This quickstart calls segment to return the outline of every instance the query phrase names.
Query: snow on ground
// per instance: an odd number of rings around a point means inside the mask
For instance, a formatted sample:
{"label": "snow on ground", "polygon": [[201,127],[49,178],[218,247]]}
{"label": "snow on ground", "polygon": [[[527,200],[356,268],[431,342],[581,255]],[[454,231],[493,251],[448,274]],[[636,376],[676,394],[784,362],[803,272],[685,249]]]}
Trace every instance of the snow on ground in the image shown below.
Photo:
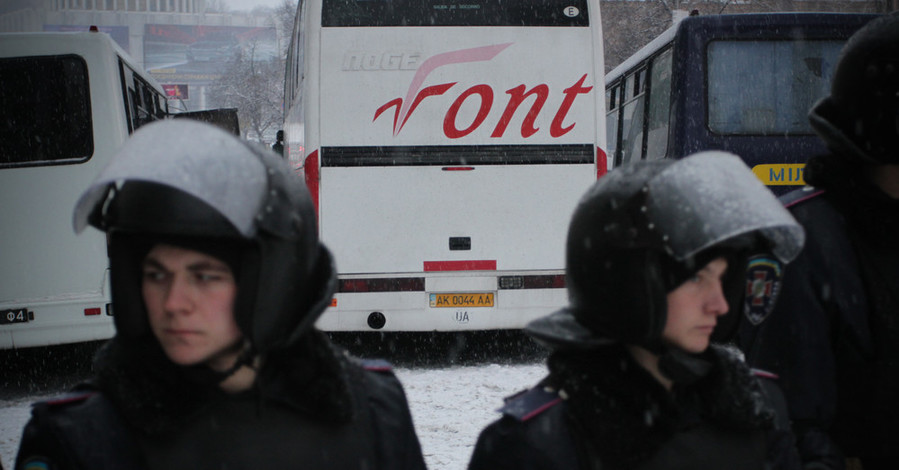
{"label": "snow on ground", "polygon": [[6,401],[0,401],[0,459],[3,469],[8,470],[12,469],[22,430],[30,415],[30,403],[43,398],[42,396],[36,396]]}
{"label": "snow on ground", "polygon": [[[534,384],[546,373],[543,363],[505,365],[491,364],[434,368],[397,368],[396,372],[405,388],[410,407],[429,470],[465,470],[478,435],[483,427],[499,417],[495,410],[502,404],[502,398]],[[39,395],[9,400],[0,400],[0,460],[4,469],[11,470],[23,426],[30,416],[30,403],[44,397]]]}
{"label": "snow on ground", "polygon": [[503,398],[534,384],[546,373],[543,364],[513,365],[491,365],[471,366],[432,370],[398,369],[397,374],[404,385],[419,438],[428,468],[432,470],[465,470],[481,429],[500,416],[495,410],[501,406]]}

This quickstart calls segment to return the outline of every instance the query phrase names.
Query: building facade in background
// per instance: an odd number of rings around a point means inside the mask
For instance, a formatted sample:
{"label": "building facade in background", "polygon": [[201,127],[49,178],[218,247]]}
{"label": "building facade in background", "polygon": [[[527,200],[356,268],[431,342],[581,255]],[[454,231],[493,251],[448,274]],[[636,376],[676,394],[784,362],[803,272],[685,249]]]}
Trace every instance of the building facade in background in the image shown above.
{"label": "building facade in background", "polygon": [[93,25],[107,33],[165,88],[171,109],[189,111],[209,108],[208,89],[224,72],[229,62],[240,56],[259,61],[272,59],[280,55],[282,37],[277,30],[274,12],[262,10],[247,12],[219,12],[207,7],[206,0],[7,0],[0,4],[0,32],[53,31],[84,31]]}
{"label": "building facade in background", "polygon": [[[280,52],[287,33],[280,31],[273,11],[219,12],[204,0],[3,0],[0,4],[0,32],[84,30],[93,24],[108,33],[167,89],[172,109],[195,110],[207,108],[207,88],[224,72],[228,59],[238,54],[251,54],[255,60],[265,60]],[[680,18],[693,12],[700,14],[797,11],[885,13],[899,9],[899,0],[601,0],[604,43],[605,67],[607,72],[669,27]]]}

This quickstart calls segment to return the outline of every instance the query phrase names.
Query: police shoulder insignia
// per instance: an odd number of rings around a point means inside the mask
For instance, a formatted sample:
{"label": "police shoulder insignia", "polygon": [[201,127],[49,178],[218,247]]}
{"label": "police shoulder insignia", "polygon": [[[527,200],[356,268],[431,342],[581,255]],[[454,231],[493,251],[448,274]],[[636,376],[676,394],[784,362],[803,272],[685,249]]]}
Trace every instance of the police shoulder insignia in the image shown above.
{"label": "police shoulder insignia", "polygon": [[743,312],[750,323],[754,325],[759,325],[770,315],[773,310],[775,302],[781,288],[783,273],[783,264],[774,258],[766,255],[750,257],[746,272],[745,295],[744,299]]}
{"label": "police shoulder insignia", "polygon": [[48,399],[42,403],[52,407],[63,406],[83,402],[98,393],[94,391],[73,391]]}
{"label": "police shoulder insignia", "polygon": [[381,359],[360,359],[359,362],[362,367],[366,370],[380,372],[387,372],[392,371],[392,367],[391,363],[385,360]]}
{"label": "police shoulder insignia", "polygon": [[24,462],[22,466],[21,465],[22,470],[51,470],[52,467],[50,463],[49,459],[42,457],[31,457]]}
{"label": "police shoulder insignia", "polygon": [[505,404],[499,411],[520,421],[526,421],[540,414],[563,400],[560,392],[548,387],[537,386],[528,390],[512,396],[506,400]]}
{"label": "police shoulder insignia", "polygon": [[773,380],[778,380],[779,376],[771,372],[761,369],[751,368],[750,371],[753,376],[760,378],[768,379]]}

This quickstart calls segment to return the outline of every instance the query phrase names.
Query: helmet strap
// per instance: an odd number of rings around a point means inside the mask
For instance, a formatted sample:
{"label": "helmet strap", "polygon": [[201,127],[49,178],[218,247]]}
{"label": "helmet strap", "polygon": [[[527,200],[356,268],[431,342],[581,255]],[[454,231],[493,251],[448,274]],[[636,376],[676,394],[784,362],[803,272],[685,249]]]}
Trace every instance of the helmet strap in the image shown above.
{"label": "helmet strap", "polygon": [[254,364],[254,360],[257,355],[255,348],[246,340],[238,340],[234,344],[223,349],[221,353],[233,351],[242,350],[232,366],[225,370],[221,371],[214,370],[206,365],[200,364],[189,366],[183,369],[185,375],[190,381],[201,385],[214,386],[218,386],[234,374],[244,366],[255,368]]}
{"label": "helmet strap", "polygon": [[215,371],[215,374],[218,376],[217,383],[220,384],[235,373],[244,366],[255,368],[254,360],[258,353],[249,341],[244,340],[236,343],[232,348],[235,349],[239,348],[243,350],[230,368],[224,371]]}

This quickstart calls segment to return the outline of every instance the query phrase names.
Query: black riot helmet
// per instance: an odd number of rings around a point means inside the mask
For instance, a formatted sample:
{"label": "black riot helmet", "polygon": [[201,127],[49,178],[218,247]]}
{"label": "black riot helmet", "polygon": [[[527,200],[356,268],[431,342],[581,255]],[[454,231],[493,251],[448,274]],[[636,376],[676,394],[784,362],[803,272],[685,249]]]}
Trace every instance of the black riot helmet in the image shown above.
{"label": "black riot helmet", "polygon": [[244,336],[259,353],[286,346],[310,329],[329,301],[336,285],[336,273],[330,253],[318,240],[315,211],[305,184],[278,157],[257,149],[212,125],[186,120],[149,123],[134,134],[80,198],[75,208],[74,225],[78,233],[88,224],[108,233],[114,319],[119,337],[136,338],[151,334],[141,293],[141,261],[155,243],[173,244],[208,253],[221,259],[234,269],[238,292],[234,304],[235,319]]}
{"label": "black riot helmet", "polygon": [[594,184],[583,197],[574,211],[567,239],[566,268],[570,307],[528,324],[526,332],[552,348],[591,348],[611,343],[636,344],[659,353],[667,315],[667,294],[712,260],[724,256],[729,261],[723,287],[730,309],[726,317],[739,318],[744,289],[744,267],[750,254],[765,252],[784,262],[791,260],[798,254],[804,239],[803,229],[737,156],[719,151],[708,151],[678,160],[660,160],[635,162],[614,170]]}
{"label": "black riot helmet", "polygon": [[833,152],[861,163],[884,164],[899,164],[899,11],[873,20],[858,31],[848,40],[842,51],[833,77],[830,95],[819,101],[808,115],[813,128]]}

